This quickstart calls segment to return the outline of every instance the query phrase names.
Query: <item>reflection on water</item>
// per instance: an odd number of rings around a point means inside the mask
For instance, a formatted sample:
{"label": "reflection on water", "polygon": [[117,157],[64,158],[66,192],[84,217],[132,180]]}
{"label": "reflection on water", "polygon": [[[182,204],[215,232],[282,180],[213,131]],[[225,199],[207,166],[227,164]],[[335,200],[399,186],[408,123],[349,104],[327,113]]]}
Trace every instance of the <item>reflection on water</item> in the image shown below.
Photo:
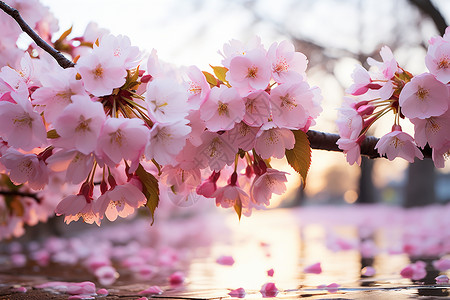
{"label": "reflection on water", "polygon": [[[273,282],[280,291],[277,297],[308,297],[325,299],[342,297],[358,299],[363,295],[385,298],[405,299],[424,295],[449,296],[449,284],[436,285],[434,278],[440,274],[450,275],[450,270],[440,272],[433,267],[433,261],[450,254],[450,207],[431,207],[424,209],[405,211],[399,208],[375,206],[352,206],[334,207],[307,207],[261,211],[239,221],[235,214],[229,214],[223,211],[203,212],[200,216],[169,219],[155,227],[150,227],[140,220],[99,229],[93,228],[67,240],[53,238],[40,245],[34,244],[34,248],[48,251],[51,268],[32,262],[18,268],[11,265],[9,253],[0,256],[3,266],[0,270],[3,274],[41,275],[44,279],[65,281],[96,280],[92,274],[83,278],[83,271],[77,272],[77,268],[86,267],[86,256],[97,254],[106,255],[120,275],[113,288],[120,293],[131,290],[138,291],[156,283],[163,287],[165,297],[181,297],[202,298],[225,297],[230,290],[242,287],[247,291],[246,298],[261,298],[259,291],[264,283]],[[402,277],[399,272],[409,264],[420,259],[426,263],[427,277],[416,281]],[[83,254],[84,258],[73,262],[72,271],[64,273],[55,271],[54,264],[68,264],[61,252],[71,247]],[[167,278],[173,271],[183,271],[186,275],[186,283],[181,287],[174,288],[168,285]],[[236,262],[231,266],[218,264],[215,260],[224,255],[231,255]],[[321,274],[306,273],[304,268],[320,262]],[[363,276],[360,271],[365,267],[374,267],[375,276]],[[139,276],[133,275],[147,265],[147,271]],[[152,270],[157,270],[150,276],[143,276]],[[266,272],[274,269],[273,277]],[[27,255],[32,257],[36,253],[29,251]],[[67,256],[74,255],[71,249]],[[8,281],[14,283],[14,278]]]}
{"label": "reflection on water", "polygon": [[[265,282],[275,282],[280,290],[318,291],[317,286],[335,283],[340,285],[339,293],[348,293],[367,289],[373,291],[382,290],[412,296],[425,295],[448,296],[448,285],[437,288],[426,288],[423,284],[435,285],[435,277],[441,274],[450,274],[433,269],[432,262],[445,254],[449,254],[449,230],[435,234],[443,225],[448,226],[449,220],[442,216],[449,216],[445,210],[436,209],[421,213],[423,219],[418,219],[413,211],[408,211],[414,216],[408,216],[399,208],[375,207],[366,207],[361,209],[349,208],[317,207],[292,210],[282,209],[260,212],[238,222],[235,215],[229,215],[226,222],[231,230],[230,235],[214,243],[211,247],[211,256],[196,258],[192,263],[189,270],[190,290],[216,288],[233,289],[241,287],[257,292]],[[420,259],[427,263],[427,278],[414,282],[400,276],[400,271],[411,262]],[[214,264],[214,259],[222,255],[232,255],[236,262],[232,267]],[[321,274],[310,274],[303,272],[304,268],[320,261],[323,270]],[[361,276],[361,269],[370,265],[377,271],[373,277]],[[267,270],[274,268],[274,277],[267,276]],[[417,224],[408,224],[411,217]],[[433,225],[434,232],[425,232]]]}

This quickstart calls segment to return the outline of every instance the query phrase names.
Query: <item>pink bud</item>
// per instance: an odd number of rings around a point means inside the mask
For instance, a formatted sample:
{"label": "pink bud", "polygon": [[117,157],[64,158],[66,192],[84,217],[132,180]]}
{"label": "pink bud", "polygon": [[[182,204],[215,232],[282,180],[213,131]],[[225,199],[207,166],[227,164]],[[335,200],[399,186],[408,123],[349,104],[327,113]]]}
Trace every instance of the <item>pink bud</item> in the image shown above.
{"label": "pink bud", "polygon": [[361,270],[361,275],[366,276],[370,276],[368,277],[375,275],[376,272],[374,268],[369,266],[365,267]]}
{"label": "pink bud", "polygon": [[267,275],[271,277],[273,277],[274,273],[273,267],[272,269],[268,270],[267,271]]}

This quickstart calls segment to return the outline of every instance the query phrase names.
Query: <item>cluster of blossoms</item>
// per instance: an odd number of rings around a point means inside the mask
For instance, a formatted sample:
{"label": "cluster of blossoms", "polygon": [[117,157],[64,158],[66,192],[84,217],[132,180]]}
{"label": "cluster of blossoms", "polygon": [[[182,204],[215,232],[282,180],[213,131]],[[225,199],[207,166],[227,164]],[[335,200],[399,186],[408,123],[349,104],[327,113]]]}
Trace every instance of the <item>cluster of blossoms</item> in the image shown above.
{"label": "cluster of blossoms", "polygon": [[[412,163],[416,157],[423,160],[423,155],[418,147],[423,149],[428,146],[432,149],[432,156],[435,166],[440,168],[444,167],[445,159],[449,156],[450,146],[450,56],[450,26],[442,37],[435,37],[430,40],[425,62],[429,72],[414,76],[399,66],[393,55],[392,51],[386,46],[381,49],[382,63],[369,58],[368,63],[372,68],[370,72],[358,65],[353,73],[354,83],[348,88],[347,92],[355,97],[345,99],[344,107],[340,108],[340,117],[337,122],[341,137],[338,142],[338,146],[346,153],[347,160],[350,164],[361,163],[360,146],[372,124],[381,117],[391,111],[394,115],[394,120],[391,132],[382,136],[375,147],[381,156],[385,155],[390,160],[401,157]],[[414,137],[403,131],[399,121],[407,117],[414,126]]]}
{"label": "cluster of blossoms", "polygon": [[[233,207],[239,215],[250,215],[253,208],[259,209],[270,204],[271,195],[285,192],[286,173],[270,167],[270,158],[284,158],[286,150],[293,149],[296,143],[295,131],[306,132],[321,111],[319,90],[308,85],[305,75],[308,60],[288,42],[274,43],[267,51],[257,37],[247,45],[234,40],[224,46],[222,67],[212,67],[216,76],[194,67],[176,69],[160,61],[155,50],[148,55],[143,53],[124,36],[114,36],[90,23],[83,37],[69,39],[70,29],[52,44],[72,57],[76,67],[63,69],[45,52],[32,45],[18,57],[13,58],[0,70],[0,168],[6,182],[19,192],[37,191],[41,203],[34,201],[33,207],[23,201],[28,197],[4,196],[1,237],[20,234],[20,226],[11,229],[11,224],[19,224],[27,214],[37,215],[35,206],[59,197],[54,213],[65,216],[66,223],[82,218],[86,222],[100,224],[105,217],[110,221],[130,215],[139,207],[147,205],[153,214],[160,200],[169,200],[182,206],[204,197],[215,198],[217,206]],[[46,35],[50,41],[53,30]]]}

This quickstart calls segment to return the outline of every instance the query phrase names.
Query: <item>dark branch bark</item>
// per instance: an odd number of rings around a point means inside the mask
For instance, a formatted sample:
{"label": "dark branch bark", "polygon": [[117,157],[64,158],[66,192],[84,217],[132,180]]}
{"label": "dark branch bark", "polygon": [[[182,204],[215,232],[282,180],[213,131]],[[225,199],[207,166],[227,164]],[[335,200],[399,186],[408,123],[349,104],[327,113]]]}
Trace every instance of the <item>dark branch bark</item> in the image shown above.
{"label": "dark branch bark", "polygon": [[428,15],[433,21],[436,27],[442,36],[444,34],[447,27],[448,26],[445,19],[440,12],[433,4],[430,0],[409,0],[411,4],[412,4],[417,7],[420,11],[426,15]]}
{"label": "dark branch bark", "polygon": [[1,190],[0,193],[0,195],[11,196],[16,196],[33,198],[37,203],[41,203],[41,199],[34,193],[21,192],[13,190],[4,191],[6,190]]}
{"label": "dark branch bark", "polygon": [[[343,152],[338,147],[336,143],[340,137],[338,134],[334,134],[316,131],[310,130],[307,133],[311,148],[314,149],[332,151]],[[361,154],[370,158],[376,158],[381,157],[375,148],[375,146],[379,139],[373,136],[369,136],[361,143]],[[420,149],[423,154],[425,158],[431,158],[432,154],[430,147],[425,147],[425,149]]]}
{"label": "dark branch bark", "polygon": [[37,45],[47,52],[53,57],[54,57],[60,66],[64,68],[74,67],[74,63],[69,60],[62,54],[51,46],[38,35],[23,19],[20,14],[18,10],[9,6],[1,0],[0,2],[0,7],[5,13],[9,15],[18,23],[22,30],[30,36]]}

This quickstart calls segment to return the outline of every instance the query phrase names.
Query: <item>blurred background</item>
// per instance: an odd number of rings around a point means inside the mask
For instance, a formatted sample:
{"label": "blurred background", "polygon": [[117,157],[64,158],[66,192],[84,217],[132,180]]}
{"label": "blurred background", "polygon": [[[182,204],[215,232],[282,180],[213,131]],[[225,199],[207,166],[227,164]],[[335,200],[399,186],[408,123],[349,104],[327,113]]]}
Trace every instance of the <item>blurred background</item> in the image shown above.
{"label": "blurred background", "polygon": [[[297,51],[303,52],[309,58],[308,75],[310,84],[318,86],[322,89],[324,111],[312,129],[329,132],[338,132],[334,123],[346,88],[351,84],[351,74],[355,64],[362,64],[367,67],[366,58],[371,57],[380,60],[378,52],[383,45],[388,45],[402,67],[414,74],[426,71],[424,60],[429,38],[443,33],[450,19],[450,1],[440,0],[282,0],[276,2],[265,0],[192,0],[178,1],[174,0],[156,1],[136,0],[125,2],[102,0],[92,1],[80,0],[68,5],[66,1],[42,0],[59,19],[61,33],[73,25],[73,35],[82,35],[87,24],[92,21],[116,34],[129,35],[133,44],[148,52],[155,48],[161,60],[178,65],[198,65],[202,70],[210,71],[209,65],[219,65],[221,58],[218,52],[226,42],[232,39],[246,41],[255,35],[260,36],[267,48],[273,42],[288,39],[294,43]],[[378,202],[398,204],[408,207],[438,202],[450,202],[450,165],[443,170],[435,170],[430,159],[410,165],[399,158],[392,162],[382,159],[372,161],[364,159],[361,167],[348,165],[342,153],[328,153],[314,149],[307,189],[299,191],[300,178],[290,169],[285,170],[293,174],[289,180],[291,187],[289,195],[273,200],[272,207],[302,204],[345,203],[371,203]],[[385,116],[370,133],[378,137],[389,130],[394,122],[392,116]],[[413,127],[405,120],[401,126],[407,131]]]}

